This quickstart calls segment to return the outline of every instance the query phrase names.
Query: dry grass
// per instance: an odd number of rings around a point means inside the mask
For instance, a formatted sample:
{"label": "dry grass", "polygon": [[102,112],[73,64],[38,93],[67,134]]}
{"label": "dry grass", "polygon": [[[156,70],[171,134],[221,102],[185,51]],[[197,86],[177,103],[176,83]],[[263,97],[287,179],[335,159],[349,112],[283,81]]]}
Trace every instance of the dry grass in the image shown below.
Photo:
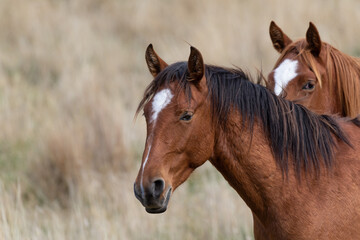
{"label": "dry grass", "polygon": [[146,85],[151,79],[144,61],[144,50],[152,42],[157,52],[169,63],[187,59],[189,52],[188,41],[202,52],[207,63],[229,66],[233,64],[255,73],[257,68],[262,68],[265,75],[269,72],[278,55],[273,49],[268,34],[268,27],[271,20],[275,20],[291,38],[303,37],[310,19],[318,26],[322,38],[349,54],[359,54],[358,40],[360,36],[357,26],[360,19],[360,4],[356,1],[268,1],[206,0],[195,1],[89,0],[70,1],[38,0],[2,0],[0,4],[0,149],[0,239],[252,239],[250,212],[235,192],[209,164],[201,168],[182,186],[175,192],[167,212],[161,215],[148,215],[133,195],[132,186],[139,166],[145,138],[145,123],[140,117],[134,124],[133,119],[136,106]]}

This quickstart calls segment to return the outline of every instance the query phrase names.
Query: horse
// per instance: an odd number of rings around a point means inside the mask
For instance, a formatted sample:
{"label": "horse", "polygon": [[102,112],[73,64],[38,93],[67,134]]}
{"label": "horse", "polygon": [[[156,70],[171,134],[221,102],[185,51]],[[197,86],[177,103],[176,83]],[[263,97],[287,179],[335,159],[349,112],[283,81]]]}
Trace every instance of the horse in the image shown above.
{"label": "horse", "polygon": [[270,37],[274,47],[280,54],[280,55],[268,77],[268,87],[275,92],[278,96],[282,96],[289,100],[295,101],[320,114],[337,114],[344,117],[354,117],[360,114],[360,59],[346,55],[329,44],[321,41],[319,33],[315,25],[310,22],[306,34],[306,38],[298,40],[294,42],[272,21],[269,28]]}
{"label": "horse", "polygon": [[163,213],[166,209],[175,189],[185,182],[194,170],[209,160],[237,192],[251,210],[253,217],[255,239],[353,239],[360,236],[360,119],[341,118],[336,116],[318,115],[302,106],[277,96],[267,88],[255,83],[240,69],[232,69],[209,65],[205,65],[200,51],[191,46],[188,62],[179,62],[169,65],[159,57],[150,43],[145,54],[148,67],[154,78],[146,89],[135,114],[143,112],[147,126],[147,135],[141,165],[134,184],[134,194],[148,213]]}

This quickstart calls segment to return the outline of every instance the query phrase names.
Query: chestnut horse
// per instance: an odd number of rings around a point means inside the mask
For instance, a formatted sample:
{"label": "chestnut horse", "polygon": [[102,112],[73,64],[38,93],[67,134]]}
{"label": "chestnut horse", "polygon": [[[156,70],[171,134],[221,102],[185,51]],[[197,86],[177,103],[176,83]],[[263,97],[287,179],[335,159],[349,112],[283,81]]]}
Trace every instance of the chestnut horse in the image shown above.
{"label": "chestnut horse", "polygon": [[281,54],[268,78],[268,87],[274,91],[278,96],[282,96],[289,100],[299,103],[320,114],[337,114],[341,116],[356,117],[360,112],[360,60],[345,54],[336,49],[327,43],[321,41],[319,33],[314,24],[310,22],[306,35],[306,39],[301,39],[294,42],[273,22],[271,22],[269,31],[274,48]]}
{"label": "chestnut horse", "polygon": [[339,118],[323,115],[318,115],[301,106],[277,96],[263,86],[251,82],[246,74],[239,69],[228,69],[216,66],[204,65],[201,53],[192,46],[188,62],[179,62],[168,66],[154,51],[150,44],[146,52],[146,60],[150,71],[154,78],[146,90],[136,113],[143,110],[147,125],[147,137],[141,165],[134,186],[135,195],[149,213],[161,213],[166,210],[173,191],[186,180],[194,170],[208,160],[212,163],[249,206],[253,214],[255,239],[353,239],[360,236],[360,119]]}

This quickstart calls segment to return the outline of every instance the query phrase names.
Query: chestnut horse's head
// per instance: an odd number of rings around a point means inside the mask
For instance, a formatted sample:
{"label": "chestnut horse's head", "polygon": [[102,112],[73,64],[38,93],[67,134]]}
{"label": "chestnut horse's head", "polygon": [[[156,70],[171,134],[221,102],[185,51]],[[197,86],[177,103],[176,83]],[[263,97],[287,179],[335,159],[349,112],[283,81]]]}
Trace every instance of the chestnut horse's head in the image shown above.
{"label": "chestnut horse's head", "polygon": [[299,103],[316,112],[322,113],[327,112],[335,112],[334,106],[335,104],[332,99],[333,94],[329,89],[326,71],[326,54],[318,32],[314,24],[310,23],[309,27],[306,34],[306,38],[294,42],[273,22],[270,23],[270,36],[274,47],[281,55],[275,65],[273,70],[268,77],[268,87],[275,92],[276,95],[285,97],[289,100]]}
{"label": "chestnut horse's head", "polygon": [[211,111],[207,99],[208,91],[205,76],[205,68],[201,54],[198,50],[192,47],[188,62],[180,62],[168,66],[155,52],[150,43],[146,51],[145,57],[149,69],[154,78],[145,92],[143,100],[139,103],[138,112],[143,109],[147,125],[147,136],[140,169],[134,185],[134,191],[135,195],[149,213],[160,213],[166,210],[172,192],[187,179],[194,169],[201,165],[211,157],[214,144],[214,134],[210,115]]}
{"label": "chestnut horse's head", "polygon": [[320,36],[314,24],[310,23],[306,34],[306,38],[294,42],[273,22],[271,22],[269,32],[274,47],[281,55],[277,61],[272,72],[268,75],[268,87],[275,92],[278,96],[282,96],[290,100],[301,104],[315,112],[322,114],[338,114],[342,116],[354,117],[360,114],[360,61],[356,58],[346,55],[330,45],[321,41]]}

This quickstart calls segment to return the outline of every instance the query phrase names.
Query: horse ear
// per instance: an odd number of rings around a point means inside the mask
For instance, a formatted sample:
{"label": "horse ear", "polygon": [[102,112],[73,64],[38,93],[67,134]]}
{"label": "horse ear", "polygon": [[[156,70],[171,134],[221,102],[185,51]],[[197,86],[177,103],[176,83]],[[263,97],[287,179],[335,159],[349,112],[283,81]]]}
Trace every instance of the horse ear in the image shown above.
{"label": "horse ear", "polygon": [[321,48],[321,41],[320,36],[317,29],[313,23],[311,21],[309,24],[309,27],[306,34],[306,38],[308,45],[308,47],[313,55],[317,56],[320,54]]}
{"label": "horse ear", "polygon": [[191,50],[188,62],[188,70],[189,74],[188,81],[199,81],[203,78],[205,70],[205,66],[204,65],[202,56],[200,52],[196,48],[191,46]]}
{"label": "horse ear", "polygon": [[166,67],[169,65],[159,57],[154,50],[152,44],[149,44],[149,45],[146,50],[145,55],[146,62],[148,66],[150,73],[155,77]]}
{"label": "horse ear", "polygon": [[285,47],[291,43],[292,43],[292,40],[276,25],[274,21],[271,21],[269,29],[270,37],[272,41],[274,47],[280,54],[284,49]]}

